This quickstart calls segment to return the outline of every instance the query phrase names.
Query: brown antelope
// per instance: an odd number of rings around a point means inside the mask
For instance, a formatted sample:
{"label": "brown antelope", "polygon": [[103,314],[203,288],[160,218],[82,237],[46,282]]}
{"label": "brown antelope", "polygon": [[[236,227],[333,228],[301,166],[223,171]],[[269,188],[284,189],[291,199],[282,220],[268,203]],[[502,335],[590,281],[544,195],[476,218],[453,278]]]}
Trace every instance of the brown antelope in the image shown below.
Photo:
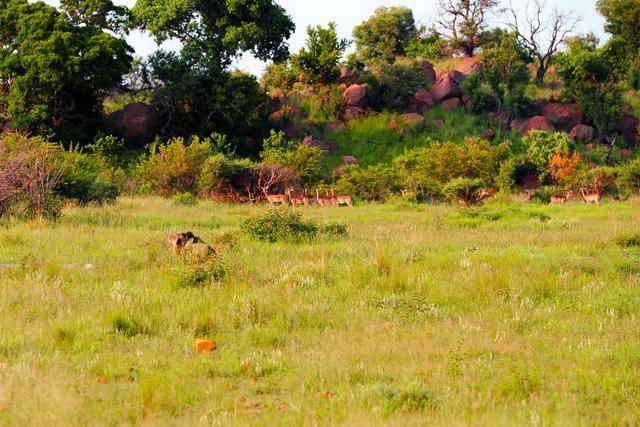
{"label": "brown antelope", "polygon": [[319,190],[317,188],[316,190],[316,203],[321,206],[329,206],[334,205],[333,198],[328,196],[328,194],[325,196],[320,196]]}
{"label": "brown antelope", "polygon": [[274,205],[280,204],[281,205],[286,205],[287,203],[287,194],[266,194],[266,199],[269,204]]}
{"label": "brown antelope", "polygon": [[353,202],[351,197],[347,195],[340,195],[336,196],[335,197],[334,192],[333,188],[331,192],[331,196],[332,204],[335,206],[342,206],[347,205],[345,206],[353,207]]}
{"label": "brown antelope", "polygon": [[573,195],[573,191],[569,190],[565,195],[555,195],[551,196],[550,200],[551,204],[563,204],[567,202]]}
{"label": "brown antelope", "polygon": [[589,205],[593,204],[600,205],[602,193],[600,191],[590,192],[589,192],[582,188],[581,193],[582,191],[582,196],[586,204]]}
{"label": "brown antelope", "polygon": [[299,205],[309,206],[310,202],[310,198],[306,195],[306,191],[301,195],[296,196],[292,196],[292,189],[288,189],[287,194],[289,198],[290,202],[293,207],[295,207]]}
{"label": "brown antelope", "polygon": [[494,194],[494,190],[488,190],[484,188],[483,188],[478,195],[478,199],[479,201],[483,201],[486,199],[493,197]]}

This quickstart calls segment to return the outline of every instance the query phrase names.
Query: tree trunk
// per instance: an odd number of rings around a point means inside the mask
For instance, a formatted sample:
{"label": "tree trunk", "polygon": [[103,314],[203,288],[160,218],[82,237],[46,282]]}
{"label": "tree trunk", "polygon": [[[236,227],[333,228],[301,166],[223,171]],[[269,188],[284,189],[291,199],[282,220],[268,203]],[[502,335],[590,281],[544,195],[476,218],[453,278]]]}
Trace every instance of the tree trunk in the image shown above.
{"label": "tree trunk", "polygon": [[549,68],[549,65],[544,63],[544,61],[540,61],[538,71],[537,69],[536,78],[537,83],[542,83],[544,82],[544,78]]}

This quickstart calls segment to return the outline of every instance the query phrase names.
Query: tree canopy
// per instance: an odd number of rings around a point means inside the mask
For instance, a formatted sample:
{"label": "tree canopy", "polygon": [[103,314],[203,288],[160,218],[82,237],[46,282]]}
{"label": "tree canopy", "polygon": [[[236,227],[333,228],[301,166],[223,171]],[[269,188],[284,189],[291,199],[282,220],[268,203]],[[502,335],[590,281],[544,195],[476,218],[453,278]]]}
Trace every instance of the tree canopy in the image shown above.
{"label": "tree canopy", "polygon": [[335,23],[330,22],[327,28],[317,27],[308,27],[306,45],[297,54],[292,57],[292,63],[303,73],[305,80],[311,83],[322,83],[326,84],[335,82],[339,74],[338,64],[349,43],[346,39],[339,39],[336,30]]}
{"label": "tree canopy", "polygon": [[416,37],[417,31],[412,10],[405,7],[380,7],[375,11],[374,15],[354,29],[353,35],[359,59],[365,62],[373,60],[382,60],[388,62],[394,62],[396,56],[403,55],[410,42]]}

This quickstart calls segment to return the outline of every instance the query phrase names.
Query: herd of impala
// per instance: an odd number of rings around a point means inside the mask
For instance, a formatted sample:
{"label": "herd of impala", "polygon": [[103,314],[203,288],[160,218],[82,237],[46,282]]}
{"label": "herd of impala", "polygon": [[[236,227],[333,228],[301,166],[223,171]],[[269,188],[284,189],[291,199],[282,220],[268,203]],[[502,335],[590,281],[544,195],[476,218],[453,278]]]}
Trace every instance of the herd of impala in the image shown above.
{"label": "herd of impala", "polygon": [[[595,191],[582,189],[581,191],[582,201],[588,205],[600,205],[602,198],[602,191],[596,189]],[[563,194],[552,195],[550,199],[550,204],[562,204],[566,203],[573,197],[575,193],[571,190]],[[525,201],[529,202],[533,199],[533,194],[531,190],[525,190]]]}
{"label": "herd of impala", "polygon": [[331,190],[331,194],[327,191],[325,191],[325,195],[321,195],[319,190],[317,188],[316,191],[315,198],[308,195],[305,189],[304,193],[296,195],[293,194],[293,189],[287,189],[284,194],[267,194],[266,197],[267,202],[272,205],[285,205],[290,204],[293,206],[308,206],[312,204],[316,204],[322,206],[346,206],[353,207],[353,201],[350,195],[335,195],[334,190]]}

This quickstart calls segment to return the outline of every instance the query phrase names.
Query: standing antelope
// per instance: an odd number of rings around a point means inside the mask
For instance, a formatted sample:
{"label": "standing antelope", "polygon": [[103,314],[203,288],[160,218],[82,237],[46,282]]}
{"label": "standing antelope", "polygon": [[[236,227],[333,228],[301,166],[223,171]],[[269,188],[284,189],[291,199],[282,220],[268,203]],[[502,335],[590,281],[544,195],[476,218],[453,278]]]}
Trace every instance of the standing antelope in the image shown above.
{"label": "standing antelope", "polygon": [[554,195],[550,198],[551,204],[563,204],[567,202],[573,195],[573,191],[569,190],[565,195]]}
{"label": "standing antelope", "polygon": [[332,203],[336,206],[342,206],[347,205],[345,206],[353,207],[353,202],[351,197],[347,195],[340,195],[336,196],[334,195],[334,191],[332,188],[332,198],[331,196]]}
{"label": "standing antelope", "polygon": [[590,205],[593,204],[600,205],[602,192],[598,191],[592,192],[593,193],[587,192],[584,188],[580,191],[582,192],[582,196],[586,204]]}
{"label": "standing antelope", "polygon": [[303,205],[308,206],[310,203],[310,199],[306,194],[306,189],[305,191],[302,195],[296,196],[292,196],[292,189],[288,189],[287,194],[291,203],[293,207],[295,207],[299,205]]}
{"label": "standing antelope", "polygon": [[317,188],[316,191],[316,203],[321,206],[330,206],[334,204],[333,199],[332,197],[326,196],[320,196],[319,190]]}
{"label": "standing antelope", "polygon": [[285,205],[287,204],[287,195],[285,194],[266,194],[266,199],[269,204],[274,205],[278,204]]}
{"label": "standing antelope", "polygon": [[525,190],[524,193],[524,201],[527,202],[531,202],[533,198],[533,192],[530,190]]}

